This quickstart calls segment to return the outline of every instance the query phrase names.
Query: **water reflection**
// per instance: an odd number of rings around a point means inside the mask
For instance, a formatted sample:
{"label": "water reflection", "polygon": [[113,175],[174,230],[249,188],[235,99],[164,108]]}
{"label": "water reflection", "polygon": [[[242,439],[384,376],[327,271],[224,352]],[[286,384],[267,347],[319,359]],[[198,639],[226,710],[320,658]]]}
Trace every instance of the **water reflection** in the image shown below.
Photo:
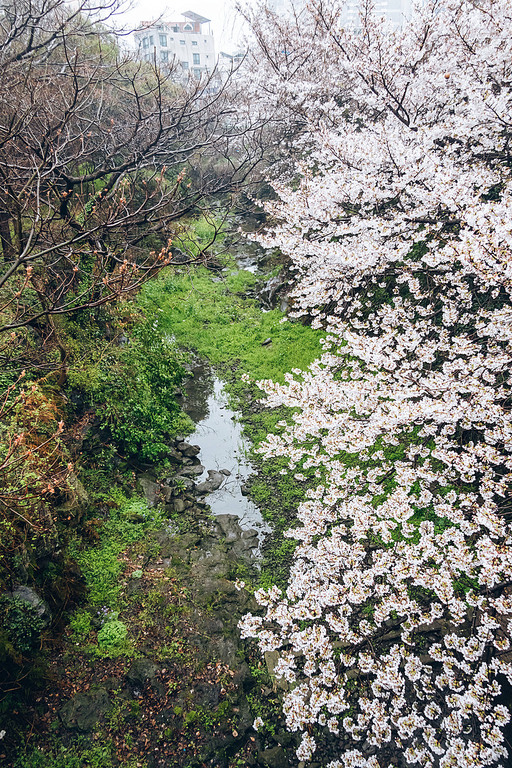
{"label": "water reflection", "polygon": [[[264,521],[258,508],[252,501],[242,494],[242,487],[247,479],[254,471],[247,457],[250,449],[249,441],[244,437],[239,419],[239,414],[231,409],[224,388],[223,382],[214,375],[208,365],[203,362],[196,362],[192,371],[193,375],[183,389],[184,397],[183,408],[196,423],[196,431],[186,439],[189,443],[200,445],[201,452],[198,458],[207,470],[227,470],[229,474],[221,487],[208,495],[206,499],[214,515],[233,514],[238,516],[240,526],[245,529],[254,528],[261,534],[268,532],[270,528]],[[196,480],[201,483],[206,477],[206,472]]]}

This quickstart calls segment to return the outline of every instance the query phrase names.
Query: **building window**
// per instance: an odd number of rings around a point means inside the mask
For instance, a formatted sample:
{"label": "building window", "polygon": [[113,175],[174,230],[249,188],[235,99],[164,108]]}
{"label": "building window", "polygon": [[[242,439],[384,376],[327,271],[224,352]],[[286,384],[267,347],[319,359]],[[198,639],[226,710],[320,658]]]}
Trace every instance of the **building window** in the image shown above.
{"label": "building window", "polygon": [[142,39],[143,48],[147,48],[148,46],[148,38],[146,37]]}
{"label": "building window", "polygon": [[193,40],[192,43],[193,46],[197,46],[198,44],[199,43],[195,40]]}
{"label": "building window", "polygon": [[193,56],[193,64],[195,65],[199,65],[200,63],[200,54],[194,53]]}
{"label": "building window", "polygon": [[174,33],[178,33],[179,32],[179,28],[178,26],[174,26],[173,25],[172,30]]}
{"label": "building window", "polygon": [[159,40],[160,46],[165,47],[167,47],[167,35],[165,34],[160,34],[159,36]]}
{"label": "building window", "polygon": [[184,30],[188,31],[192,31],[193,29],[192,25],[188,24],[185,24],[183,28]]}
{"label": "building window", "polygon": [[160,58],[162,62],[168,62],[168,55],[169,55],[168,51],[161,51],[160,54]]}
{"label": "building window", "polygon": [[188,61],[183,61],[182,60],[181,65],[184,70],[188,70],[189,69],[189,65]]}
{"label": "building window", "polygon": [[185,45],[185,40],[180,40],[180,45]]}
{"label": "building window", "polygon": [[151,35],[149,38],[149,42],[150,46],[153,46],[154,44],[154,37]]}
{"label": "building window", "polygon": [[199,79],[201,76],[201,70],[199,69],[194,69],[193,72],[195,77]]}

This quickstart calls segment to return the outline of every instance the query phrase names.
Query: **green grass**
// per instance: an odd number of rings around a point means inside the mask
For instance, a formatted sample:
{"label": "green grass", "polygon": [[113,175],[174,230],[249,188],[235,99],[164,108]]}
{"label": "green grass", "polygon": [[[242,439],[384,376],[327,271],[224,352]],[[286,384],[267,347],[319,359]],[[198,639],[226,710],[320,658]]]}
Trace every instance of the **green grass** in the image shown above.
{"label": "green grass", "polygon": [[69,553],[77,561],[86,582],[89,604],[94,607],[104,606],[113,610],[119,607],[121,585],[119,579],[124,566],[117,558],[128,546],[147,539],[148,533],[164,523],[164,514],[155,510],[148,510],[145,500],[140,498],[126,499],[118,492],[116,496],[117,506],[110,508],[109,518],[101,528],[99,543],[95,546],[82,548],[79,540],[70,541]]}
{"label": "green grass", "polygon": [[[50,750],[45,751],[35,748],[20,756],[14,764],[14,768],[86,768],[111,768],[119,764],[115,752],[114,746],[109,742],[91,746],[89,738],[79,736],[74,744],[65,746],[57,742]],[[142,765],[136,758],[123,761],[124,768],[135,768]]]}
{"label": "green grass", "polygon": [[[196,350],[214,365],[238,363],[240,371],[248,373],[256,379],[284,380],[284,373],[294,368],[305,369],[322,353],[320,341],[322,333],[296,322],[279,323],[284,316],[278,309],[263,313],[255,300],[247,297],[244,293],[257,282],[257,277],[246,271],[232,271],[216,282],[212,282],[212,274],[202,267],[180,272],[170,270],[163,277],[146,285],[139,299],[142,305],[160,314],[159,327],[165,332],[174,336],[179,345]],[[269,338],[273,340],[270,345],[261,346]]]}

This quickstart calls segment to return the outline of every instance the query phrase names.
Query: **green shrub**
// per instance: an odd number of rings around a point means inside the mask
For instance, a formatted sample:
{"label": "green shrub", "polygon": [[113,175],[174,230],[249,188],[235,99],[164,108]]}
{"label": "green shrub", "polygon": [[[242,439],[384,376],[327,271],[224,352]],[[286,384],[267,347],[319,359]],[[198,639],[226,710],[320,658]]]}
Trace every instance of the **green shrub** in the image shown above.
{"label": "green shrub", "polygon": [[115,619],[116,620],[107,621],[98,633],[97,637],[100,648],[107,650],[110,650],[118,648],[122,646],[127,637],[127,628],[125,624],[119,620]]}
{"label": "green shrub", "polygon": [[3,628],[9,641],[16,652],[24,653],[32,651],[39,643],[41,632],[45,625],[44,621],[39,614],[37,608],[16,596],[12,597],[2,596],[0,599],[0,614],[3,614]]}
{"label": "green shrub", "polygon": [[85,642],[89,637],[92,627],[92,618],[90,613],[86,610],[77,610],[71,618],[69,622],[69,626],[72,634],[73,641],[77,643]]}

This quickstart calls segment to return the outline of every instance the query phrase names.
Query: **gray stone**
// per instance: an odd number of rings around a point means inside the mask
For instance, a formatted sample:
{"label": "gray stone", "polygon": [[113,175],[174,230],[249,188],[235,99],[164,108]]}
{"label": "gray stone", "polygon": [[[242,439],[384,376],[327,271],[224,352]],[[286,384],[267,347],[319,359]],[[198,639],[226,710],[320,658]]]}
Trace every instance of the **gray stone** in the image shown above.
{"label": "gray stone", "polygon": [[289,768],[289,762],[282,747],[277,746],[272,748],[264,750],[259,753],[259,758],[262,763],[269,768]]}
{"label": "gray stone", "polygon": [[35,612],[38,618],[41,619],[46,627],[51,621],[51,613],[47,604],[32,588],[24,585],[19,585],[13,589],[11,594],[13,598],[16,598],[28,604]]}
{"label": "gray stone", "polygon": [[142,658],[134,661],[132,665],[126,674],[127,680],[131,687],[137,690],[142,690],[146,685],[150,685],[159,695],[163,695],[164,691],[164,687],[157,677],[159,668],[154,662],[147,658]]}
{"label": "gray stone", "polygon": [[180,470],[180,476],[187,476],[192,477],[201,475],[205,471],[205,467],[200,464],[199,465],[187,466]]}
{"label": "gray stone", "polygon": [[138,480],[142,488],[148,507],[153,507],[157,505],[159,499],[160,489],[160,483],[156,482],[154,477],[147,473],[139,474]]}
{"label": "gray stone", "polygon": [[66,703],[59,712],[60,719],[65,727],[71,729],[77,729],[83,732],[88,732],[94,730],[97,724],[105,715],[111,706],[107,692],[103,687],[96,690],[85,693],[79,693]]}
{"label": "gray stone", "polygon": [[208,481],[212,486],[212,490],[217,490],[222,484],[225,480],[225,475],[215,470],[208,470]]}
{"label": "gray stone", "polygon": [[186,442],[180,442],[177,446],[178,451],[179,451],[188,458],[192,458],[196,456],[200,453],[200,447],[196,445],[192,445]]}
{"label": "gray stone", "polygon": [[187,505],[185,501],[181,498],[178,498],[174,500],[170,506],[174,512],[179,513],[180,513],[184,512],[187,507]]}
{"label": "gray stone", "polygon": [[200,495],[204,495],[212,492],[216,490],[221,486],[225,479],[225,475],[215,470],[208,470],[208,479],[200,483],[196,487],[196,492]]}
{"label": "gray stone", "polygon": [[182,454],[173,447],[169,447],[167,453],[167,458],[174,463],[180,463],[182,459]]}
{"label": "gray stone", "polygon": [[279,689],[285,691],[289,690],[289,686],[287,682],[284,678],[276,679],[274,675],[274,671],[280,657],[278,651],[267,651],[264,655],[266,665],[273,684],[273,690],[276,691]]}
{"label": "gray stone", "polygon": [[231,476],[231,472],[229,470],[224,468],[219,470],[220,473],[225,475],[227,477]]}
{"label": "gray stone", "polygon": [[185,489],[190,489],[194,488],[194,482],[189,477],[179,474],[173,479],[176,481]]}
{"label": "gray stone", "polygon": [[161,488],[161,493],[165,502],[168,503],[170,502],[174,494],[174,489],[171,487],[167,485],[163,485]]}

